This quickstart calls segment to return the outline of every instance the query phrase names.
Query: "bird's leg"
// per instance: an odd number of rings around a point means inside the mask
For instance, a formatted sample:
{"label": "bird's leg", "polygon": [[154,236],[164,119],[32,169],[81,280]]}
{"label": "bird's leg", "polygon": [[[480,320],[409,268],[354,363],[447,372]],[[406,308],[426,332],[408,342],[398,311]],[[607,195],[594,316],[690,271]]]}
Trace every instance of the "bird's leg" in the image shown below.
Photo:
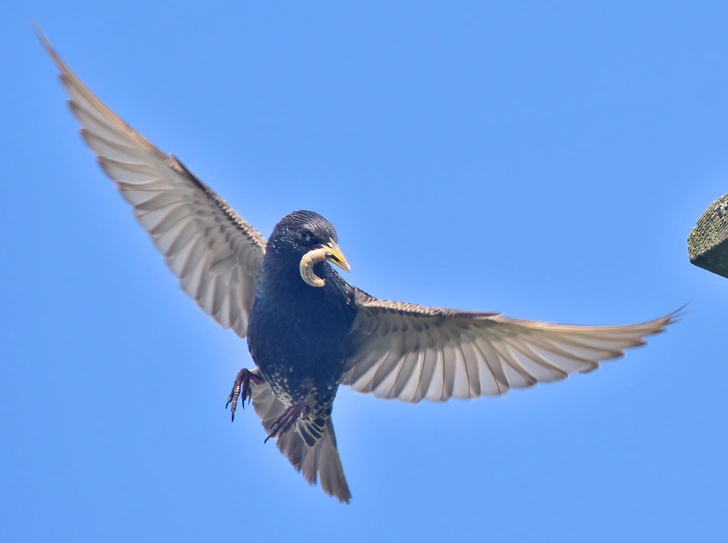
{"label": "bird's leg", "polygon": [[306,410],[306,404],[304,400],[295,401],[271,426],[270,433],[264,441],[265,444],[271,437],[276,437],[286,432]]}
{"label": "bird's leg", "polygon": [[226,409],[231,403],[231,420],[234,421],[234,417],[239,397],[242,396],[243,399],[241,405],[244,409],[246,399],[249,399],[252,395],[252,391],[250,385],[251,380],[255,384],[261,384],[264,378],[244,368],[238,372],[231,392],[227,400],[225,407]]}

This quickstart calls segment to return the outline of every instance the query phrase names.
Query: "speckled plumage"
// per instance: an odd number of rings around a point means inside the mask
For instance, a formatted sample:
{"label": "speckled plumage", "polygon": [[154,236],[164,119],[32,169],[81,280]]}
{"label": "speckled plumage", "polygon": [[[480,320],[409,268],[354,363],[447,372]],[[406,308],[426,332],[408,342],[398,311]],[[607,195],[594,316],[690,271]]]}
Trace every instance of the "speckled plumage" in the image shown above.
{"label": "speckled plumage", "polygon": [[262,375],[276,395],[287,404],[303,399],[310,410],[305,419],[316,429],[304,436],[311,447],[323,432],[323,427],[331,412],[333,401],[343,373],[345,358],[345,341],[351,330],[356,312],[354,291],[327,262],[318,263],[314,268],[316,275],[326,280],[322,288],[312,288],[301,279],[298,270],[300,260],[306,252],[331,239],[336,242],[336,233],[332,225],[317,213],[301,211],[289,215],[279,222],[273,231],[263,263],[248,329],[248,343],[251,354]]}
{"label": "speckled plumage", "polygon": [[42,43],[60,71],[61,82],[69,94],[71,110],[80,123],[83,138],[96,155],[104,172],[112,179],[187,294],[222,327],[234,330],[241,338],[248,337],[249,348],[257,368],[240,370],[228,401],[234,414],[238,398],[251,400],[268,436],[276,439],[277,446],[310,484],[320,480],[323,491],[347,503],[351,496],[343,471],[330,414],[338,385],[348,385],[355,391],[413,403],[501,395],[513,388],[524,388],[595,370],[602,361],[618,358],[629,348],[644,344],[644,338],[661,332],[678,317],[677,311],[641,324],[613,326],[579,326],[515,319],[496,313],[469,312],[379,300],[345,282],[324,259],[348,270],[348,264],[338,248],[334,227],[319,214],[302,210],[282,218],[268,241],[172,155],[167,156],[102,103],[66,65],[39,32]]}

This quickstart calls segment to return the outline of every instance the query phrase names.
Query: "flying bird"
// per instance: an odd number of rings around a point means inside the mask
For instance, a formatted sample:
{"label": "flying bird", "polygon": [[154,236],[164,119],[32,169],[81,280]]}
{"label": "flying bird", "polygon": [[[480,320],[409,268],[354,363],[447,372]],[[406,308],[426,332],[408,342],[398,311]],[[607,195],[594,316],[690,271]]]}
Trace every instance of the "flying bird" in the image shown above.
{"label": "flying bird", "polygon": [[281,219],[267,240],[176,158],[165,154],[126,123],[89,90],[58,55],[38,28],[39,39],[59,70],[61,82],[70,96],[69,107],[81,126],[81,136],[96,155],[102,169],[116,185],[187,294],[223,328],[229,328],[246,340],[256,367],[239,371],[227,401],[234,419],[236,406],[251,401],[267,435],[311,485],[319,479],[324,492],[347,503],[351,496],[339,456],[331,415],[335,397],[340,384],[377,397],[412,402],[504,395],[511,389],[560,380],[575,372],[584,373],[597,369],[600,362],[623,356],[625,349],[644,344],[644,338],[661,332],[677,318],[677,311],[646,323],[615,326],[577,326],[516,319],[497,313],[471,312],[380,300],[347,283],[332,265],[349,272],[350,267],[338,243],[336,230],[323,216],[311,211],[296,211]]}

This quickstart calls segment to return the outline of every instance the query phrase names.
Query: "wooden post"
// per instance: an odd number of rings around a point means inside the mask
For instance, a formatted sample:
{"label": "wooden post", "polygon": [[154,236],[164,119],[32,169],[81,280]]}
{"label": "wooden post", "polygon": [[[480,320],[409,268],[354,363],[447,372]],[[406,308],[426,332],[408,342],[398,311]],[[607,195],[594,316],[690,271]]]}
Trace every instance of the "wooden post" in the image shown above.
{"label": "wooden post", "polygon": [[728,193],[711,204],[700,218],[688,237],[688,252],[691,263],[715,273],[728,278]]}

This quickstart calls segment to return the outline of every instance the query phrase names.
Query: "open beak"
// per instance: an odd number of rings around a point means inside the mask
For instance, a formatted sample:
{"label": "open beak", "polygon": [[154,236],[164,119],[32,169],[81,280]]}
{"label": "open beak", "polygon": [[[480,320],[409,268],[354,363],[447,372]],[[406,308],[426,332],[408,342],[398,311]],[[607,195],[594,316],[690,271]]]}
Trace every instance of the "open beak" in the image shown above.
{"label": "open beak", "polygon": [[327,249],[326,256],[326,260],[336,265],[345,271],[350,272],[351,268],[343,253],[337,243],[332,240],[323,247],[323,248]]}

